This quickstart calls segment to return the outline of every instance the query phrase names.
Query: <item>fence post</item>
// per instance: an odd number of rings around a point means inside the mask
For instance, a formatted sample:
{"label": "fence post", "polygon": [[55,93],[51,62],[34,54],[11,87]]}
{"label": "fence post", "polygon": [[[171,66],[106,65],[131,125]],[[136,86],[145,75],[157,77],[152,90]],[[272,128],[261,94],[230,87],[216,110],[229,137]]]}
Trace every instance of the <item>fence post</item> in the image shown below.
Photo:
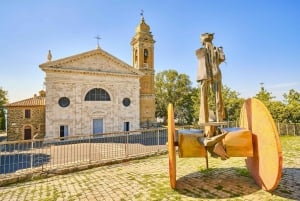
{"label": "fence post", "polygon": [[89,163],[91,163],[91,134],[89,134]]}
{"label": "fence post", "polygon": [[30,166],[32,170],[33,166],[33,139],[31,139],[31,155],[30,160],[31,158],[30,162]]}
{"label": "fence post", "polygon": [[160,132],[159,131],[161,130],[157,129],[157,151],[159,154],[159,148],[160,146],[159,147],[160,143]]}
{"label": "fence post", "polygon": [[125,153],[126,159],[129,155],[128,150],[128,139],[129,135],[128,137],[129,134],[130,133],[125,131],[126,138],[125,149]]}
{"label": "fence post", "polygon": [[31,170],[33,167],[34,159],[33,161],[34,152],[33,154],[34,148],[34,143],[35,139],[38,135],[39,134],[35,134],[31,140]]}

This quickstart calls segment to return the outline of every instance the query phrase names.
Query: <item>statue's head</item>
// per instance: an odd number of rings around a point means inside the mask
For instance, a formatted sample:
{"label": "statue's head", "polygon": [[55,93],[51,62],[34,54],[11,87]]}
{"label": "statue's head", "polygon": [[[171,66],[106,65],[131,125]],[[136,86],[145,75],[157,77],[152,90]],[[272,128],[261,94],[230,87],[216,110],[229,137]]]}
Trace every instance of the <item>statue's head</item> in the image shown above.
{"label": "statue's head", "polygon": [[207,42],[212,43],[212,41],[214,37],[214,33],[204,33],[202,34],[201,35],[201,42],[203,43]]}

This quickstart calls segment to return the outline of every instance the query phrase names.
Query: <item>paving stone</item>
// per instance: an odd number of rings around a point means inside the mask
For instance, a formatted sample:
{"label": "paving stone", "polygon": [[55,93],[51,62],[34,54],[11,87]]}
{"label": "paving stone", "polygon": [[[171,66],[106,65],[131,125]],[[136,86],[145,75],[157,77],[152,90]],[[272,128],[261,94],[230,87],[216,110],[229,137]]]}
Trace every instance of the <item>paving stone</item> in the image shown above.
{"label": "paving stone", "polygon": [[162,155],[139,160],[99,167],[78,172],[55,176],[48,178],[14,184],[4,187],[0,187],[0,200],[63,200],[86,200],[90,201],[97,200],[110,200],[114,201],[129,200],[191,200],[247,200],[251,201],[256,200],[300,200],[300,159],[299,155],[300,141],[300,137],[291,137],[287,138],[281,138],[283,141],[283,153],[284,161],[289,161],[283,164],[283,172],[281,181],[277,189],[270,193],[262,190],[257,187],[253,179],[248,175],[244,173],[246,169],[244,159],[242,158],[231,158],[225,162],[218,159],[209,158],[209,163],[210,169],[206,171],[204,158],[177,158],[177,190],[170,189],[168,166],[168,155]]}

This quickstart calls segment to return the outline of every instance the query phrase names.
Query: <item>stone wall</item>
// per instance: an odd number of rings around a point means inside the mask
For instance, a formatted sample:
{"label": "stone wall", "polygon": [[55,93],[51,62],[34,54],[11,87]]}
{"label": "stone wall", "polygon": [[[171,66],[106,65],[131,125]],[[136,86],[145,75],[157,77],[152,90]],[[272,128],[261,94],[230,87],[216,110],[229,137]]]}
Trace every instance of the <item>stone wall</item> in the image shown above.
{"label": "stone wall", "polygon": [[[45,106],[33,106],[23,107],[18,106],[14,107],[8,107],[7,130],[7,140],[11,141],[20,140],[24,140],[24,130],[26,127],[31,128],[31,137],[35,136],[36,135],[35,139],[39,139],[44,137],[45,135]],[[31,112],[31,118],[25,118],[25,110],[30,108]]]}
{"label": "stone wall", "polygon": [[[68,125],[68,135],[86,135],[93,134],[93,119],[103,119],[103,132],[123,131],[124,122],[130,122],[130,130],[134,130],[139,129],[139,111],[140,107],[139,96],[139,78],[132,76],[95,75],[75,73],[47,72],[46,77],[46,127],[47,137],[59,137],[60,133],[59,130],[61,125]],[[95,88],[102,88],[110,95],[111,101],[86,101],[84,100],[86,93]],[[63,107],[59,106],[58,101],[60,97],[68,97],[70,101],[70,105],[67,107]],[[124,98],[129,98],[131,102],[129,106],[125,107],[122,102]]]}

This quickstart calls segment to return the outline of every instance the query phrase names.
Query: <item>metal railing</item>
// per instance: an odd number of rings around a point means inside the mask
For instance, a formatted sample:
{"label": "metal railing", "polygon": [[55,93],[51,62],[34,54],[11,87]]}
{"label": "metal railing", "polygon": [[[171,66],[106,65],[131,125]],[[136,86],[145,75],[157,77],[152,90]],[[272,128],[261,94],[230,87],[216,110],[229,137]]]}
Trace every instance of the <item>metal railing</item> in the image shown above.
{"label": "metal railing", "polygon": [[300,136],[300,123],[281,123],[277,122],[276,125],[276,126],[278,130],[279,135],[289,135]]}
{"label": "metal railing", "polygon": [[[289,135],[300,136],[300,123],[288,123],[276,122],[275,125],[278,131],[278,134],[281,135]],[[226,127],[238,127],[239,125],[238,121],[228,121]]]}
{"label": "metal railing", "polygon": [[[158,129],[149,129],[126,132],[106,133],[97,135],[77,136],[71,136],[64,138],[49,138],[34,140],[12,141],[6,141],[0,142],[0,180],[10,177],[12,175],[25,175],[29,173],[50,172],[54,172],[65,168],[76,167],[87,165],[99,165],[119,160],[128,159],[136,157],[140,157],[160,153],[166,153],[167,149],[166,145],[167,139],[167,128],[160,128]],[[300,135],[300,124],[282,123],[276,123],[277,128],[280,135]],[[229,122],[225,127],[238,127],[238,122]],[[189,127],[180,127],[177,129],[186,129]]]}
{"label": "metal railing", "polygon": [[[289,135],[300,136],[300,123],[288,123],[276,122],[275,125],[278,131],[278,134],[281,135]],[[239,125],[238,121],[228,121],[226,127],[238,127]]]}
{"label": "metal railing", "polygon": [[36,172],[51,172],[68,167],[77,167],[81,165],[98,164],[110,162],[117,160],[127,159],[135,157],[144,156],[167,151],[166,145],[167,139],[167,130],[165,129],[153,129],[125,132],[98,134],[100,135],[78,136],[72,136],[65,138],[59,138],[35,140],[14,141],[12,142],[8,141],[0,143],[0,179],[14,175]]}
{"label": "metal railing", "polygon": [[[279,135],[289,135],[300,136],[300,123],[288,123],[276,122],[275,125],[278,131]],[[232,128],[239,127],[239,122],[237,121],[226,121],[227,124],[223,125],[226,128]],[[199,129],[197,128],[203,129],[203,127],[196,126],[192,126],[188,125],[190,126],[179,126],[180,129],[187,129],[194,128]]]}

